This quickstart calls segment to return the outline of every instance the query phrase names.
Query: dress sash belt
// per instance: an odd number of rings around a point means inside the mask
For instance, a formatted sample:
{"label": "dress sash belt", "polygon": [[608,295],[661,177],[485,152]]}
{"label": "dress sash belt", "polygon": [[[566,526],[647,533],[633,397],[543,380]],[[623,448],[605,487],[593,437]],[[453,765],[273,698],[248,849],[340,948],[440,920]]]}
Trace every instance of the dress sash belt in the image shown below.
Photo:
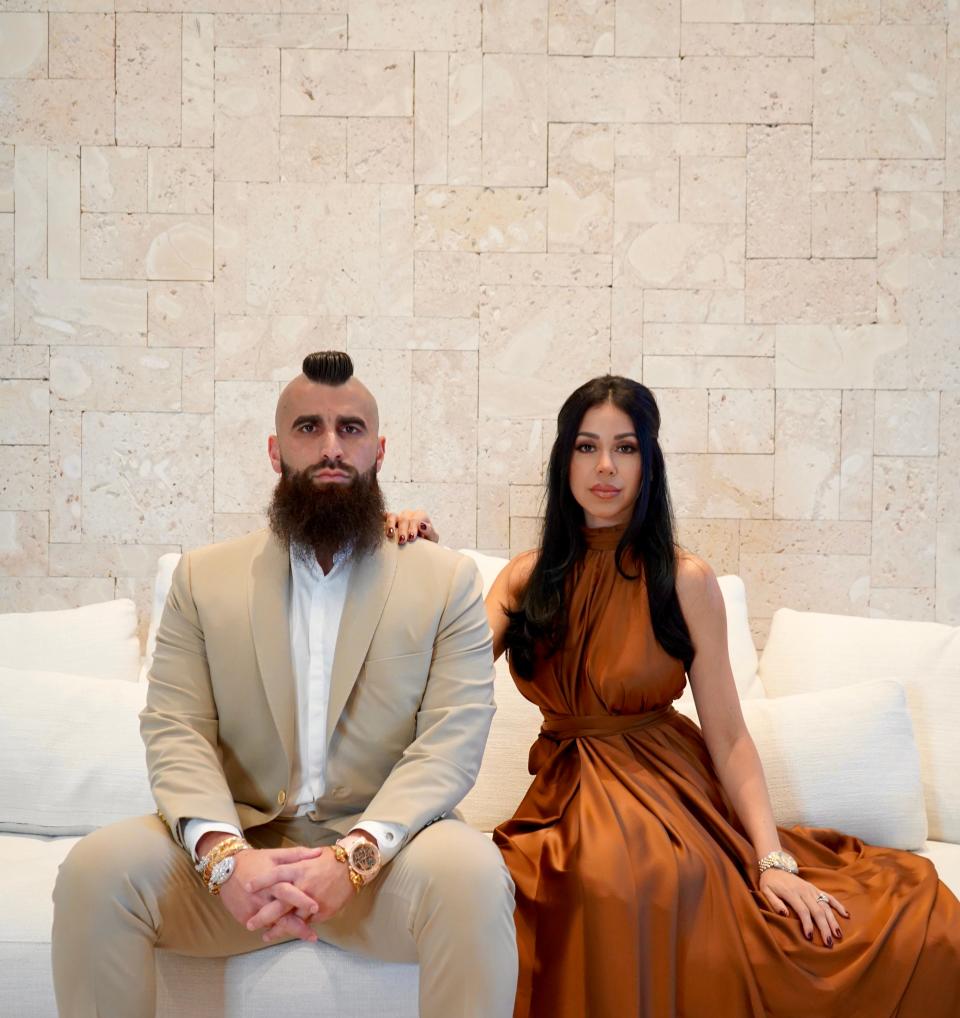
{"label": "dress sash belt", "polygon": [[640,730],[667,719],[676,713],[672,705],[668,704],[661,707],[641,714],[623,715],[614,715],[610,714],[577,716],[544,713],[544,719],[541,728],[541,734],[552,741],[557,742],[579,738],[601,738]]}

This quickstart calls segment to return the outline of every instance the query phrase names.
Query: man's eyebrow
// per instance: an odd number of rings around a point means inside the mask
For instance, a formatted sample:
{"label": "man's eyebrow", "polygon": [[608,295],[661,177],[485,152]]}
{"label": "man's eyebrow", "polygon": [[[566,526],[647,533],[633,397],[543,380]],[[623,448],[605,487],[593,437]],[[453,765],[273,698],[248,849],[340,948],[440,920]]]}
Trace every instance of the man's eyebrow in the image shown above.
{"label": "man's eyebrow", "polygon": [[296,428],[304,424],[311,424],[315,425],[321,423],[322,418],[318,415],[301,415],[294,420],[291,426],[292,428]]}
{"label": "man's eyebrow", "polygon": [[[297,417],[290,426],[295,429],[305,424],[320,425],[324,422],[321,415],[313,414],[305,414]],[[350,425],[359,426],[365,429],[367,428],[367,423],[361,416],[351,415],[339,416],[336,419],[336,426]]]}

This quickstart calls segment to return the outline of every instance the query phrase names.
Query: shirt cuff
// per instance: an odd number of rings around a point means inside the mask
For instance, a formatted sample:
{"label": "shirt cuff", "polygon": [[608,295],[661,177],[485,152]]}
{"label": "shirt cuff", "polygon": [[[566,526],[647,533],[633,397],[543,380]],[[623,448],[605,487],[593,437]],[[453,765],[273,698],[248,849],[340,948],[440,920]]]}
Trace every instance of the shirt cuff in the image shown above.
{"label": "shirt cuff", "polygon": [[408,827],[398,824],[365,820],[353,830],[362,830],[373,836],[377,842],[380,851],[382,864],[386,864],[398,853],[406,838],[408,831]]}
{"label": "shirt cuff", "polygon": [[195,862],[198,861],[196,846],[204,834],[211,832],[219,832],[242,838],[242,832],[237,828],[227,823],[194,818],[187,820],[180,820],[183,825],[182,832],[183,841]]}

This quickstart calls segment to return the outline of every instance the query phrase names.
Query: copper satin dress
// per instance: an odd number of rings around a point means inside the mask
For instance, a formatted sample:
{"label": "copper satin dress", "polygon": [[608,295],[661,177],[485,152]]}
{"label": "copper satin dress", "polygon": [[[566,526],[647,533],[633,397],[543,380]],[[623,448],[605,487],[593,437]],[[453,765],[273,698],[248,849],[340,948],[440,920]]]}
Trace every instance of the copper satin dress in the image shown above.
{"label": "copper satin dress", "polygon": [[758,891],[756,854],[715,775],[699,728],[669,706],[685,686],[684,668],[654,641],[644,583],[625,580],[615,570],[614,551],[623,528],[587,530],[588,550],[571,587],[568,632],[564,651],[538,662],[532,681],[517,678],[518,689],[544,711],[544,729],[529,753],[533,783],[513,817],[494,832],[516,884],[520,976],[515,1018],[958,1018],[960,1014],[960,905],[925,858],[868,845],[832,830],[781,829],[782,846],[799,860],[802,876],[840,899],[852,915],[832,949],[804,939],[798,919],[777,915]]}

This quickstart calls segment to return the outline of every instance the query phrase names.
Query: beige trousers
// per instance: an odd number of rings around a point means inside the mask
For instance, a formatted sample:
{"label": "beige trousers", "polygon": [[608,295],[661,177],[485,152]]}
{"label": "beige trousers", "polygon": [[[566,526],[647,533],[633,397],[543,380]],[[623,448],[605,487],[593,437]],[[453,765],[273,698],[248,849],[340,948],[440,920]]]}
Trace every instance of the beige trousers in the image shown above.
{"label": "beige trousers", "polygon": [[[55,889],[52,946],[54,982],[60,1018],[148,1018],[156,1013],[155,947],[199,958],[231,956],[264,948],[259,932],[250,932],[234,920],[218,898],[208,894],[194,872],[192,863],[156,815],[128,820],[97,830],[78,843],[61,866]],[[369,888],[353,898],[336,917],[314,926],[320,940],[381,960],[420,963],[420,1018],[511,1018],[517,977],[513,885],[498,851],[488,838],[453,818],[428,826],[404,847]],[[277,822],[247,833],[255,847],[330,843],[337,835],[304,819]]]}

